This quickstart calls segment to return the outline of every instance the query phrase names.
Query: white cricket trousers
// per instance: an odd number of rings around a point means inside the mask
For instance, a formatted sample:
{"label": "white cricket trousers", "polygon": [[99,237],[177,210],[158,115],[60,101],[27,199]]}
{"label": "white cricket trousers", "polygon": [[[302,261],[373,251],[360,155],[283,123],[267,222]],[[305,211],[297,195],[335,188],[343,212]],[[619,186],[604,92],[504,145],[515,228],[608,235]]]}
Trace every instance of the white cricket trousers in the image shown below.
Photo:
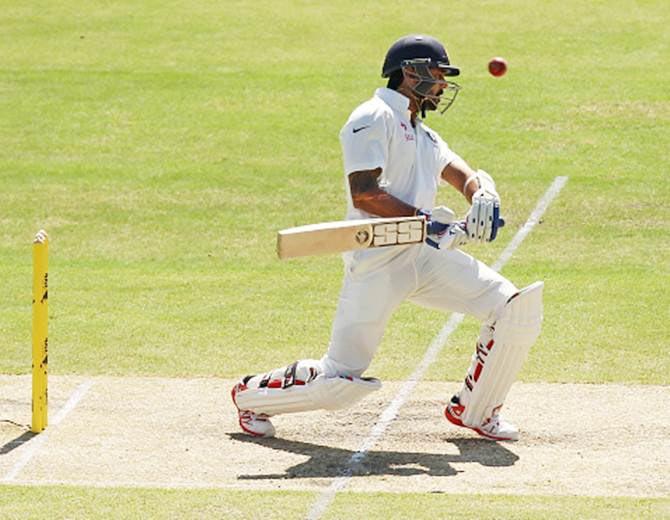
{"label": "white cricket trousers", "polygon": [[[334,322],[328,351],[321,361],[327,375],[350,375],[360,377],[369,366],[380,343],[386,326],[394,310],[405,300],[430,308],[472,315],[483,322],[492,321],[508,300],[518,290],[510,281],[481,262],[459,250],[438,250],[426,244],[406,247],[390,259],[388,254],[367,255],[363,260],[352,260],[347,266]],[[377,253],[370,250],[363,253]]]}

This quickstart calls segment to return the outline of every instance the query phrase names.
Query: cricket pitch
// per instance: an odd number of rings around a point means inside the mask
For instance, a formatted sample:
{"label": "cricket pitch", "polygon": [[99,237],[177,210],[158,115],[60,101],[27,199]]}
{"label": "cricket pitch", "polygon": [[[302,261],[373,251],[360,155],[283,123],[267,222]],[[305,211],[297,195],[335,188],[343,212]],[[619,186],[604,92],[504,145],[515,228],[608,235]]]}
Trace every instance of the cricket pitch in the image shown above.
{"label": "cricket pitch", "polygon": [[[385,382],[382,389],[348,411],[293,414],[274,418],[278,438],[254,439],[240,434],[229,392],[234,381],[212,378],[190,379],[51,376],[50,381],[50,425],[39,435],[30,434],[30,376],[4,376],[0,377],[0,482],[27,485],[62,484],[172,488],[219,488],[269,490],[324,490],[341,474],[399,388],[399,382]],[[393,423],[352,472],[347,491],[420,492],[658,497],[670,496],[670,418],[664,411],[670,409],[670,386],[556,384],[514,384],[503,414],[521,428],[520,442],[490,442],[467,430],[453,427],[441,416],[446,400],[459,387],[457,383],[420,383]],[[89,389],[76,405],[54,425],[53,419],[83,383]]]}

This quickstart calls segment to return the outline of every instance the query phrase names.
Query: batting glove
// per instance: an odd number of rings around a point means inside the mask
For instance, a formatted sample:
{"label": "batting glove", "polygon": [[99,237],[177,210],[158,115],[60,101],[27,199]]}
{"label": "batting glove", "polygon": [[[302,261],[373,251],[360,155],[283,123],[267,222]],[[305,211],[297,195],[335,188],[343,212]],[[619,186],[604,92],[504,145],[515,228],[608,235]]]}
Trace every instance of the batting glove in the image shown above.
{"label": "batting glove", "polygon": [[450,209],[444,206],[438,206],[430,212],[421,209],[418,214],[427,216],[427,234],[426,243],[431,246],[437,249],[453,249],[462,245],[467,242],[468,238],[463,222],[455,222],[455,213]]}
{"label": "batting glove", "polygon": [[472,205],[466,217],[466,229],[469,239],[473,241],[484,242],[491,242],[496,238],[498,229],[504,225],[504,221],[500,217],[500,198],[496,190],[495,184],[491,176],[482,170],[478,170],[476,176],[478,182],[480,187],[472,196]]}

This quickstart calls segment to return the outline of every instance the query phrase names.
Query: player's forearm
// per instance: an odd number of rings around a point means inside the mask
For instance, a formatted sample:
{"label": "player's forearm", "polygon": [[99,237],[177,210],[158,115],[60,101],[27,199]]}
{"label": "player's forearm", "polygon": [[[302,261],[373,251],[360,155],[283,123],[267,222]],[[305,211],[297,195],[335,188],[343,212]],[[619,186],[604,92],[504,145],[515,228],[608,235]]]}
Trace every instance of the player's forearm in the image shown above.
{"label": "player's forearm", "polygon": [[411,216],[415,215],[417,208],[414,207],[395,197],[378,186],[378,179],[381,174],[381,167],[373,170],[354,172],[349,175],[349,182],[352,199],[354,207],[370,214],[382,217],[407,216]]}
{"label": "player's forearm", "polygon": [[417,208],[410,205],[391,195],[383,190],[379,189],[365,193],[353,198],[354,206],[358,209],[362,210],[372,215],[383,217],[406,216],[412,216],[416,214]]}
{"label": "player's forearm", "polygon": [[472,202],[472,196],[479,187],[479,183],[474,180],[470,181],[475,175],[475,171],[470,168],[464,160],[457,158],[444,168],[442,174],[442,178],[451,185],[465,197],[469,204]]}

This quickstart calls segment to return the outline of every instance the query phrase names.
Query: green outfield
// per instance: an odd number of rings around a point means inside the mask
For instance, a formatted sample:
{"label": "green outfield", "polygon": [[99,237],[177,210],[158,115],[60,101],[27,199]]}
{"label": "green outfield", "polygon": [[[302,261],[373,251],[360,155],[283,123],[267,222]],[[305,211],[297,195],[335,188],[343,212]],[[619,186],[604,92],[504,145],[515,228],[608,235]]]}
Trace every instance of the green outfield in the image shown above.
{"label": "green outfield", "polygon": [[[41,227],[50,233],[50,371],[54,374],[233,378],[305,357],[321,357],[327,343],[343,270],[338,256],[280,262],[273,251],[278,228],[342,218],[345,209],[338,131],[352,109],[381,85],[381,61],[390,43],[403,34],[422,31],[444,40],[453,62],[462,68],[462,93],[443,118],[431,113],[427,122],[472,166],[486,169],[497,181],[508,225],[496,243],[466,249],[487,262],[494,262],[556,176],[569,176],[567,186],[502,272],[521,287],[539,278],[545,281],[545,325],[520,378],[527,382],[631,383],[668,385],[670,368],[666,339],[670,336],[670,186],[668,179],[670,132],[669,4],[656,1],[488,1],[464,3],[343,1],[95,2],[1,2],[0,75],[0,285],[0,374],[28,374],[30,369],[31,240]],[[273,518],[304,518],[315,493],[69,488],[1,486],[0,517],[40,518],[38,504],[48,502],[56,517],[142,517],[155,510],[160,517],[237,516],[253,500]],[[484,513],[469,517],[469,499],[440,495],[343,493],[334,501],[327,518],[383,515],[387,499],[398,518],[438,516],[447,507],[466,518],[658,517],[668,507],[668,499],[480,496]],[[386,380],[403,380],[412,372],[448,316],[404,304],[393,318],[369,373]],[[459,381],[468,365],[478,325],[468,317],[427,373],[432,381]],[[485,69],[489,57],[506,56],[510,71],[502,78],[492,78]],[[464,214],[467,205],[453,190],[444,189],[439,201]]]}
{"label": "green outfield", "polygon": [[[5,518],[37,519],[44,518],[44,503],[59,504],[54,518],[206,518],[248,518],[252,520],[280,520],[300,517],[298,512],[307,509],[316,496],[311,493],[287,492],[225,492],[210,490],[192,490],[187,493],[170,490],[137,490],[129,489],[101,490],[93,488],[47,487],[36,489],[5,485],[2,493],[17,505],[0,505],[0,510]],[[493,520],[502,518],[518,520],[576,518],[587,518],[595,520],[609,520],[613,518],[662,518],[670,513],[670,507],[658,501],[646,499],[628,500],[617,498],[574,498],[482,496],[446,497],[442,495],[401,495],[378,493],[363,497],[358,493],[345,493],[340,496],[324,519],[333,520],[344,518],[381,518],[399,520],[408,518],[408,512],[415,518],[461,518],[465,520]],[[119,509],[119,503],[125,504],[127,509]],[[252,500],[255,505],[250,512],[249,504]],[[473,500],[478,504],[473,511]]]}

